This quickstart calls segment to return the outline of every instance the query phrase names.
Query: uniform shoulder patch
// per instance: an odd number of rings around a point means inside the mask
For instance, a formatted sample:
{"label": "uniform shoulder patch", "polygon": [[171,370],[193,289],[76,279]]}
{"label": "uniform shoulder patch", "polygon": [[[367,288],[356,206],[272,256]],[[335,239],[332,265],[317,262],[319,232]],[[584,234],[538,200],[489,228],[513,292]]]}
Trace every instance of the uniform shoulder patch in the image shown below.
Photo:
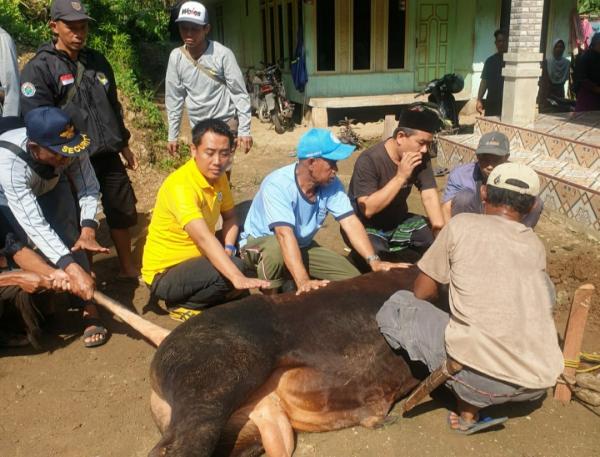
{"label": "uniform shoulder patch", "polygon": [[36,94],[36,89],[33,83],[29,82],[24,82],[21,86],[21,93],[26,97],[32,97]]}

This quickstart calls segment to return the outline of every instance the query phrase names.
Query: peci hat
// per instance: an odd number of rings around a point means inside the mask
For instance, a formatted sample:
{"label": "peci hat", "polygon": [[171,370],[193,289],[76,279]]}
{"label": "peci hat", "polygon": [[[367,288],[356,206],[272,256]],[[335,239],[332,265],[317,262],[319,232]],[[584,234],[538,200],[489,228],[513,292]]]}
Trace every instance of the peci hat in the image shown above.
{"label": "peci hat", "polygon": [[26,114],[25,119],[26,130],[28,139],[53,152],[66,157],[76,157],[87,151],[90,145],[90,138],[85,134],[79,133],[72,123],[68,114],[58,108],[45,106],[34,109]]}
{"label": "peci hat", "polygon": [[87,20],[94,20],[89,16],[88,16],[84,5],[78,0],[53,0],[50,9],[50,16],[52,20],[72,21]]}
{"label": "peci hat", "polygon": [[194,1],[190,1],[183,3],[179,11],[178,17],[175,21],[176,23],[183,22],[189,22],[194,23],[200,25],[208,25],[208,13],[204,5],[198,2]]}
{"label": "peci hat", "polygon": [[512,191],[523,195],[538,196],[540,189],[540,183],[538,175],[533,169],[526,165],[517,163],[508,162],[499,165],[494,168],[490,174],[487,181],[487,185],[497,188]]}
{"label": "peci hat", "polygon": [[434,134],[443,128],[443,119],[438,109],[432,104],[420,102],[416,102],[405,108],[400,115],[398,127],[403,127],[423,131]]}
{"label": "peci hat", "polygon": [[343,143],[337,138],[333,132],[327,129],[317,128],[312,128],[300,138],[297,148],[297,159],[320,158],[336,161],[345,159],[349,157],[355,149],[355,146]]}
{"label": "peci hat", "polygon": [[488,154],[500,156],[506,156],[510,154],[510,143],[506,135],[497,131],[493,131],[484,134],[480,139],[478,146],[475,152],[477,155],[482,154]]}

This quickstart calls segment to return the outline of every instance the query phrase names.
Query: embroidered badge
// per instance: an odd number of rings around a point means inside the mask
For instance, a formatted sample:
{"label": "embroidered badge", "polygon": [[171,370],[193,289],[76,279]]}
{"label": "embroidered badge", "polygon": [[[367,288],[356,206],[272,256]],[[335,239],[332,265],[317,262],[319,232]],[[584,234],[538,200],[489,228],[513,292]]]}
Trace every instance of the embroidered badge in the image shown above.
{"label": "embroidered badge", "polygon": [[75,135],[75,129],[73,125],[68,125],[63,132],[60,133],[59,136],[68,140],[72,139]]}
{"label": "embroidered badge", "polygon": [[81,134],[81,140],[79,144],[73,146],[65,145],[61,148],[62,153],[72,155],[70,154],[75,154],[79,153],[89,147],[90,143],[90,140],[88,136],[84,134]]}
{"label": "embroidered badge", "polygon": [[64,74],[59,77],[61,78],[59,78],[62,85],[63,86],[69,85],[74,83],[75,80],[73,74],[69,73],[70,74]]}
{"label": "embroidered badge", "polygon": [[74,10],[79,11],[81,10],[81,4],[78,2],[71,2],[71,5]]}
{"label": "embroidered badge", "polygon": [[222,202],[223,198],[223,196],[222,192],[218,192],[217,195],[217,200],[218,202]]}
{"label": "embroidered badge", "polygon": [[108,84],[108,80],[105,74],[101,72],[98,72],[96,75],[97,78],[100,83],[105,86]]}
{"label": "embroidered badge", "polygon": [[36,92],[36,89],[32,82],[26,82],[21,85],[21,92],[24,96],[29,98],[34,96]]}

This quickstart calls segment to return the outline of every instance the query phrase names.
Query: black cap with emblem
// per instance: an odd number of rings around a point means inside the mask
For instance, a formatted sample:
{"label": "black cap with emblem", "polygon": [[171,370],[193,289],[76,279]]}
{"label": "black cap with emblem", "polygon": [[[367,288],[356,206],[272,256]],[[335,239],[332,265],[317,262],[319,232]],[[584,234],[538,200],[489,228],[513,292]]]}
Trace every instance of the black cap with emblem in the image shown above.
{"label": "black cap with emblem", "polygon": [[50,10],[50,15],[52,20],[70,21],[93,20],[90,16],[88,16],[84,6],[79,0],[53,0]]}

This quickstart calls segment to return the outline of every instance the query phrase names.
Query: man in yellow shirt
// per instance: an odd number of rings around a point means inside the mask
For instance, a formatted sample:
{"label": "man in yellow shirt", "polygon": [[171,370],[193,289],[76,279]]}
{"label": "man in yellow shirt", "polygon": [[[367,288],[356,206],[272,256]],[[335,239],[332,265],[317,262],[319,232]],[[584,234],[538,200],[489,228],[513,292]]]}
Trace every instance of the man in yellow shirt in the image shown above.
{"label": "man in yellow shirt", "polygon": [[[144,281],[149,285],[153,294],[164,300],[169,308],[180,306],[189,309],[196,310],[222,303],[237,295],[233,292],[253,288],[268,287],[270,282],[246,277],[243,273],[243,261],[235,256],[236,250],[235,245],[239,230],[234,210],[234,203],[225,171],[232,158],[233,135],[226,124],[220,120],[208,119],[198,123],[192,130],[191,160],[167,177],[159,190],[144,249],[142,273]],[[215,235],[215,228],[220,215],[223,220],[223,245]]]}

